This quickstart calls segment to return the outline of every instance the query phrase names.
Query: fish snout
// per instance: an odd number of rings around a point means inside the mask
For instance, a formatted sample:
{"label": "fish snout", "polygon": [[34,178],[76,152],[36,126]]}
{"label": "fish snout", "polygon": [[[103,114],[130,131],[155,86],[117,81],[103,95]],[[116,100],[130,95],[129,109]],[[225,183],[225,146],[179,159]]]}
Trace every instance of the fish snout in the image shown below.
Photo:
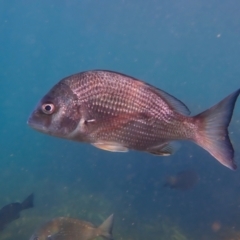
{"label": "fish snout", "polygon": [[46,132],[48,131],[46,125],[47,127],[47,119],[44,119],[44,117],[40,115],[38,111],[34,111],[29,117],[27,121],[27,124],[32,128],[38,131],[42,132]]}

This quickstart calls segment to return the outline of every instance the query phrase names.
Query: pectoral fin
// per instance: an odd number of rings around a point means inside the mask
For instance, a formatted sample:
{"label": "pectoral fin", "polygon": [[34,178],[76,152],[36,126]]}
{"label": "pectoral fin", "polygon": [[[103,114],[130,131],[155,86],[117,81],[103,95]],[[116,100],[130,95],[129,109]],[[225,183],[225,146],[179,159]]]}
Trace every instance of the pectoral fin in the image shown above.
{"label": "pectoral fin", "polygon": [[118,143],[114,142],[107,142],[101,141],[103,142],[92,143],[92,145],[100,149],[113,152],[127,152],[128,150],[129,149],[125,147]]}

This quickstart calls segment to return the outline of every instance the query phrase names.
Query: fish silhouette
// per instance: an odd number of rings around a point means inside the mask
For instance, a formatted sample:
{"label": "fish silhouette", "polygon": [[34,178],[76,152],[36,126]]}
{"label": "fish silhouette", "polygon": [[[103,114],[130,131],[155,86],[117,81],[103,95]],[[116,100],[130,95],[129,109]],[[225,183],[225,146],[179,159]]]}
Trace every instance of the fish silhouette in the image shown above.
{"label": "fish silhouette", "polygon": [[20,212],[23,210],[34,207],[33,206],[33,202],[34,196],[35,195],[31,194],[21,203],[17,202],[8,204],[1,208],[0,213],[0,231],[3,230],[6,225],[19,218],[20,216]]}
{"label": "fish silhouette", "polygon": [[164,187],[167,187],[173,189],[180,190],[185,191],[183,190],[188,190],[194,187],[197,183],[199,179],[199,177],[196,171],[187,169],[189,170],[185,170],[181,171],[174,175],[169,176],[166,178],[166,182],[164,183]]}
{"label": "fish silhouette", "polygon": [[35,232],[31,237],[30,240],[90,240],[94,239],[98,237],[102,237],[105,239],[112,240],[113,216],[114,215],[110,215],[99,227],[95,227],[92,223],[87,222],[77,219],[66,217],[61,217],[55,218],[46,223],[38,229]]}
{"label": "fish silhouette", "polygon": [[236,169],[237,167],[234,161],[234,151],[228,135],[228,126],[231,120],[232,115],[237,97],[239,96],[240,90],[234,92],[217,104],[209,109],[195,116],[189,116],[190,110],[179,100],[167,93],[142,81],[126,75],[114,72],[101,70],[94,70],[76,74],[65,78],[58,83],[43,97],[29,118],[28,123],[31,127],[41,132],[51,135],[71,140],[89,143],[100,149],[116,152],[125,152],[130,149],[142,151],[161,156],[170,156],[175,150],[174,140],[190,140],[197,144],[206,150],[222,164],[231,169]]}

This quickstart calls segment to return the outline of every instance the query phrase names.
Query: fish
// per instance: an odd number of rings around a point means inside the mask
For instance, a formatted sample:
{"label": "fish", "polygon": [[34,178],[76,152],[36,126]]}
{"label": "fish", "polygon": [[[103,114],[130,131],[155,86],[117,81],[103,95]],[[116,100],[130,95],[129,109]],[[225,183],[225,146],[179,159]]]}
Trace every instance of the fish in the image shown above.
{"label": "fish", "polygon": [[194,142],[208,152],[223,165],[233,170],[237,168],[234,158],[234,150],[228,134],[228,127],[231,120],[235,104],[240,92],[240,88],[215,105],[199,114],[191,117],[188,107],[178,99],[164,91],[136,78],[121,73],[105,70],[92,70],[75,74],[67,77],[61,80],[51,88],[49,92],[41,99],[31,114],[27,122],[29,126],[36,130],[46,134],[70,140],[88,143],[100,149],[115,152],[126,152],[129,150],[135,150],[150,153],[159,156],[167,156],[171,155],[176,151],[177,141],[182,140],[188,140]]}
{"label": "fish", "polygon": [[111,214],[99,227],[95,227],[92,223],[87,222],[77,219],[66,217],[61,217],[55,218],[49,221],[36,230],[29,240],[91,240],[100,237],[111,240],[113,239],[112,235],[113,221],[113,214]]}
{"label": "fish", "polygon": [[34,197],[33,193],[32,195],[31,193],[22,203],[17,202],[8,204],[1,208],[0,213],[0,231],[4,229],[6,225],[19,218],[20,218],[20,212],[23,210],[34,207],[33,203]]}
{"label": "fish", "polygon": [[196,171],[188,169],[187,170],[183,170],[174,175],[170,176],[167,177],[165,182],[163,186],[166,187],[173,189],[179,190],[183,190],[182,191],[191,189],[196,185],[199,180],[199,176]]}

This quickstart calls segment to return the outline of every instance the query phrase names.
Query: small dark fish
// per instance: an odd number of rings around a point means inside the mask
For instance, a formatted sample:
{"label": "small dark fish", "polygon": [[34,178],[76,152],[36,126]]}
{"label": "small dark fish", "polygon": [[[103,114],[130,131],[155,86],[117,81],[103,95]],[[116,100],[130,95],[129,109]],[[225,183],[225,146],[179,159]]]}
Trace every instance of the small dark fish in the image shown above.
{"label": "small dark fish", "polygon": [[188,190],[194,187],[197,183],[199,179],[199,177],[197,173],[195,171],[191,170],[185,170],[177,173],[176,175],[172,176],[168,176],[164,185],[164,187],[168,187],[173,189],[182,190]]}
{"label": "small dark fish", "polygon": [[25,209],[32,208],[33,206],[33,200],[34,196],[35,195],[31,194],[21,203],[18,202],[9,204],[3,207],[0,211],[0,230],[3,230],[6,225],[20,217],[20,212]]}
{"label": "small dark fish", "polygon": [[129,76],[114,72],[101,70],[95,70],[79,73],[65,78],[55,85],[41,100],[37,107],[33,112],[28,120],[28,124],[33,128],[47,134],[76,141],[91,143],[96,147],[105,150],[117,152],[125,152],[131,149],[148,152],[156,155],[165,156],[171,155],[174,151],[174,140],[189,140],[194,142],[206,150],[221,163],[231,169],[236,169],[237,167],[234,161],[234,151],[228,135],[228,126],[231,120],[232,115],[236,100],[240,92],[240,89],[236,91],[211,108],[195,116],[188,116],[190,113],[187,107],[179,100],[167,93],[146,83]]}
{"label": "small dark fish", "polygon": [[94,239],[98,237],[102,237],[106,239],[112,240],[113,216],[114,215],[110,215],[99,227],[95,227],[92,223],[87,222],[76,219],[65,217],[61,217],[53,219],[45,224],[41,227],[31,236],[30,240],[90,240]]}

